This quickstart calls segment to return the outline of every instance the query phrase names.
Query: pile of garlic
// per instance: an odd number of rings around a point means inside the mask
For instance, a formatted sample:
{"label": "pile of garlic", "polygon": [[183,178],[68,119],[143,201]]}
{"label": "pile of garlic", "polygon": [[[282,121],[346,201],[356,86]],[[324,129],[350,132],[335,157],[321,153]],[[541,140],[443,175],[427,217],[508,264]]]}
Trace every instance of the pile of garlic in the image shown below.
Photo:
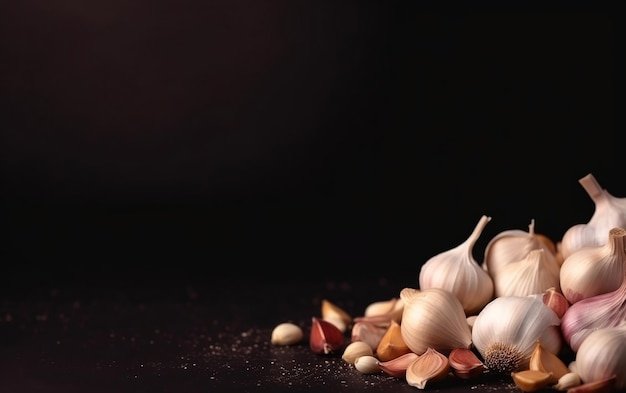
{"label": "pile of garlic", "polygon": [[[579,180],[595,204],[595,211],[588,223],[573,225],[557,243],[535,231],[532,219],[528,232],[514,229],[501,232],[489,241],[480,264],[473,256],[473,247],[491,217],[482,215],[470,237],[456,247],[435,255],[420,266],[418,288],[402,288],[397,298],[371,303],[361,316],[355,318],[328,300],[322,300],[321,317],[313,317],[309,337],[309,346],[314,353],[322,355],[342,353],[342,359],[364,374],[382,373],[405,380],[409,385],[422,389],[446,378],[479,378],[485,373],[508,375],[522,391],[531,392],[550,387],[558,391],[615,392],[626,389],[626,228],[626,198],[617,198],[602,189],[591,173]],[[276,345],[294,345],[304,340],[304,333],[298,325],[278,324],[272,333],[272,343]],[[566,348],[574,352],[576,358],[566,366],[558,355]]]}

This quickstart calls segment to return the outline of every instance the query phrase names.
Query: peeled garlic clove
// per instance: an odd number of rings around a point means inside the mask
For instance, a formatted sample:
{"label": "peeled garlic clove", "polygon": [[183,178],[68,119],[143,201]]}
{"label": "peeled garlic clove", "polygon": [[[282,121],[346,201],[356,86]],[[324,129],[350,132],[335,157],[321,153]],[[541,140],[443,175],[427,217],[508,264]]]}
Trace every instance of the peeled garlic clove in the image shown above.
{"label": "peeled garlic clove", "polygon": [[342,332],[333,324],[320,318],[312,317],[312,323],[309,342],[311,351],[317,354],[329,354],[337,351],[342,348],[345,342],[345,338]]}
{"label": "peeled garlic clove", "polygon": [[505,296],[496,298],[491,302],[478,314],[472,329],[472,339],[474,347],[478,350],[487,368],[494,373],[508,374],[513,371],[518,371],[528,368],[529,360],[537,340],[540,340],[544,348],[555,354],[559,354],[563,341],[559,328],[560,320],[556,314],[540,300],[530,297]]}
{"label": "peeled garlic clove", "polygon": [[378,363],[378,359],[376,357],[369,355],[365,355],[357,358],[354,362],[354,366],[360,373],[365,374],[375,374],[381,372],[381,369]]}
{"label": "peeled garlic clove", "polygon": [[502,267],[498,274],[494,278],[495,292],[495,296],[499,297],[504,296],[526,296],[542,292],[552,287],[559,288],[559,266],[554,258],[547,258],[546,250],[539,248],[530,251],[522,260],[512,262]]}
{"label": "peeled garlic clove", "polygon": [[380,361],[387,361],[398,357],[411,351],[402,338],[401,329],[401,325],[392,320],[391,324],[380,341],[375,351],[376,355]]}
{"label": "peeled garlic clove", "polygon": [[387,361],[379,362],[380,367],[387,375],[400,378],[404,378],[408,367],[413,361],[420,356],[412,352],[410,352],[395,358]]}
{"label": "peeled garlic clove", "polygon": [[539,341],[537,341],[529,361],[529,369],[553,374],[549,382],[553,384],[558,382],[559,379],[564,375],[569,373],[570,371],[567,366],[557,355],[545,350]]}
{"label": "peeled garlic clove", "polygon": [[431,384],[444,379],[448,374],[450,366],[447,357],[441,353],[430,347],[407,367],[405,378],[408,384],[419,389],[425,389],[427,384]]}
{"label": "peeled garlic clove", "polygon": [[571,388],[567,390],[567,393],[610,393],[620,391],[618,390],[614,390],[615,386],[616,375],[613,376],[604,379],[585,383]]}
{"label": "peeled garlic clove", "polygon": [[454,348],[470,348],[472,344],[472,331],[467,322],[466,316],[460,301],[452,292],[439,288],[431,288],[418,291],[412,288],[404,288],[399,294],[405,303],[401,326],[402,338],[411,351],[421,355],[430,347],[440,352],[447,354]]}
{"label": "peeled garlic clove", "polygon": [[354,324],[351,331],[351,341],[362,341],[367,343],[372,349],[372,350],[376,350],[382,338],[387,330],[387,328],[383,326],[380,326],[370,322],[359,321]]}
{"label": "peeled garlic clove", "polygon": [[588,246],[600,246],[604,244],[606,240],[606,234],[611,228],[618,227],[626,227],[626,198],[619,198],[612,195],[606,190],[601,187],[594,176],[591,173],[578,180],[593,201],[595,208],[593,215],[586,224],[577,224],[569,228],[562,237],[561,242],[561,252],[563,259],[566,259],[575,251]]}
{"label": "peeled garlic clove", "polygon": [[323,319],[328,321],[336,325],[342,332],[346,331],[348,326],[352,323],[352,317],[344,310],[338,306],[327,299],[323,299],[321,305],[321,315]]}
{"label": "peeled garlic clove", "polygon": [[559,378],[558,382],[552,387],[556,390],[565,391],[569,389],[580,385],[581,383],[580,377],[576,373],[572,372],[568,372]]}
{"label": "peeled garlic clove", "polygon": [[472,350],[465,348],[454,348],[448,356],[449,363],[454,375],[460,378],[466,379],[478,377],[484,373],[485,368],[483,363]]}
{"label": "peeled garlic clove", "polygon": [[433,256],[422,265],[419,274],[419,286],[421,290],[436,288],[444,289],[454,294],[460,301],[465,313],[469,315],[477,312],[485,306],[494,296],[494,285],[491,277],[477,262],[473,256],[473,248],[480,235],[491,218],[483,215],[471,234],[465,241],[453,248]]}
{"label": "peeled garlic clove", "polygon": [[516,229],[508,230],[499,233],[490,240],[485,249],[482,267],[489,272],[492,278],[495,278],[503,267],[512,262],[520,261],[526,257],[531,250],[538,249],[546,249],[546,259],[553,259],[558,264],[555,256],[550,249],[541,238],[537,237],[535,231],[535,220],[532,218],[528,232]]}
{"label": "peeled garlic clove", "polygon": [[544,372],[535,370],[524,370],[517,372],[512,372],[511,375],[516,386],[525,392],[533,392],[542,389],[546,387],[550,384],[552,377],[551,373]]}
{"label": "peeled garlic clove", "polygon": [[360,341],[356,341],[347,345],[342,355],[342,359],[349,364],[354,364],[356,359],[362,356],[367,356],[365,355],[373,356],[373,351],[371,347],[367,343]]}
{"label": "peeled garlic clove", "polygon": [[304,335],[303,331],[301,327],[292,323],[286,322],[278,325],[272,330],[271,337],[271,344],[279,346],[286,346],[295,344],[299,342],[303,339]]}

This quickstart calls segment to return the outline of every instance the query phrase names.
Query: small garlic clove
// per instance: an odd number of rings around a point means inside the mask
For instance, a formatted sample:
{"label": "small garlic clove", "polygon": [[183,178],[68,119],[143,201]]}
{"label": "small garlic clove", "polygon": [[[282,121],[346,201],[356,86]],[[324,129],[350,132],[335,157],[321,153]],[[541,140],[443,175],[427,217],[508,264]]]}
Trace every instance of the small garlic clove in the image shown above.
{"label": "small garlic clove", "polygon": [[610,393],[614,392],[614,387],[616,380],[616,375],[613,375],[610,377],[599,380],[578,385],[567,390],[567,393]]}
{"label": "small garlic clove", "polygon": [[411,351],[402,338],[401,329],[401,325],[392,320],[391,324],[380,341],[375,351],[377,358],[381,361],[388,361],[407,353],[411,352]]}
{"label": "small garlic clove", "polygon": [[485,368],[483,363],[472,350],[465,348],[455,348],[449,354],[448,358],[453,374],[458,377],[464,379],[468,379],[477,377],[483,374],[485,370]]}
{"label": "small garlic clove", "polygon": [[425,389],[427,385],[440,381],[447,377],[450,367],[449,362],[447,357],[430,346],[426,351],[411,363],[407,368],[405,378],[408,384],[419,389]]}
{"label": "small garlic clove", "polygon": [[571,388],[578,386],[582,383],[578,374],[572,372],[568,372],[559,378],[558,382],[552,387],[556,390],[565,391]]}
{"label": "small garlic clove", "polygon": [[408,367],[413,361],[420,356],[413,352],[410,352],[393,359],[383,362],[379,361],[379,365],[383,372],[392,377],[404,378]]}
{"label": "small garlic clove", "polygon": [[549,383],[554,384],[564,375],[569,373],[570,371],[565,363],[556,355],[545,349],[541,344],[538,339],[529,360],[529,369],[553,374]]}
{"label": "small garlic clove", "polygon": [[511,376],[516,386],[525,392],[534,392],[541,389],[545,388],[549,385],[553,374],[535,370],[523,370],[518,372],[511,372]]}
{"label": "small garlic clove", "polygon": [[286,346],[295,344],[299,342],[303,339],[304,335],[303,331],[301,327],[293,323],[286,322],[277,325],[272,331],[271,336],[271,344],[279,346]]}
{"label": "small garlic clove", "polygon": [[363,341],[367,343],[371,346],[372,350],[376,350],[382,338],[387,330],[387,327],[380,326],[370,322],[359,321],[354,324],[351,331],[351,341]]}
{"label": "small garlic clove", "polygon": [[343,309],[337,305],[327,299],[323,299],[321,305],[321,315],[323,319],[328,321],[336,325],[342,332],[346,331],[348,326],[352,323],[352,316]]}
{"label": "small garlic clove", "polygon": [[354,363],[354,366],[356,370],[363,374],[376,374],[381,372],[381,368],[378,363],[378,359],[376,357],[369,355],[365,355],[357,358]]}
{"label": "small garlic clove", "polygon": [[354,322],[369,322],[384,327],[388,327],[392,320],[400,324],[403,312],[404,304],[403,300],[399,298],[392,298],[391,300],[372,303],[366,308],[364,315],[354,319]]}
{"label": "small garlic clove", "polygon": [[365,355],[373,356],[373,351],[371,347],[366,343],[362,341],[354,341],[347,345],[342,355],[342,359],[349,364],[354,364],[356,359],[362,356],[367,356]]}
{"label": "small garlic clove", "polygon": [[555,312],[559,318],[562,318],[565,313],[569,307],[569,302],[564,295],[560,292],[554,287],[551,287],[546,290],[542,297],[543,302]]}
{"label": "small garlic clove", "polygon": [[310,348],[315,354],[328,354],[333,353],[342,348],[345,342],[345,338],[342,332],[333,324],[320,318],[312,317],[312,323],[309,342]]}

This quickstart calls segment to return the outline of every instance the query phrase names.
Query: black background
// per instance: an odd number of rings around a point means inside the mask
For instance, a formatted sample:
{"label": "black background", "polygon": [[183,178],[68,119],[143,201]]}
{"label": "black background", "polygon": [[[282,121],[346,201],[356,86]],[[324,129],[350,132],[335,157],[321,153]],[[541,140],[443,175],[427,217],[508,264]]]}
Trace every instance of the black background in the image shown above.
{"label": "black background", "polygon": [[179,1],[120,1],[96,2],[23,0],[0,5],[1,195],[3,236],[1,240],[3,290],[34,290],[52,285],[135,285],[193,280],[202,283],[226,283],[239,278],[266,280],[375,277],[388,275],[416,285],[419,266],[430,257],[465,241],[483,214],[493,217],[473,250],[480,261],[485,242],[502,230],[524,229],[535,219],[535,230],[557,240],[572,225],[589,221],[595,206],[577,180],[590,172],[613,195],[626,198],[622,128],[615,115],[617,43],[613,35],[619,21],[611,10],[592,12],[440,12],[401,2]]}

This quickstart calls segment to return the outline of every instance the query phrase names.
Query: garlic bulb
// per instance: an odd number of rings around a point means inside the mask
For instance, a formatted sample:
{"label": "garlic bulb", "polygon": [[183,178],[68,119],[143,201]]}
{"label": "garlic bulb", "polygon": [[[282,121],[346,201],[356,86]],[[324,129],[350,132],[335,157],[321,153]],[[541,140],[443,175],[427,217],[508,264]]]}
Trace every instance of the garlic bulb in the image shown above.
{"label": "garlic bulb", "polygon": [[560,244],[561,255],[565,260],[575,251],[586,246],[598,246],[603,245],[606,240],[606,234],[611,228],[618,227],[626,227],[626,197],[620,198],[614,196],[600,186],[600,185],[591,173],[578,180],[595,204],[595,210],[589,221],[585,224],[578,224],[574,225],[567,230],[562,237]]}
{"label": "garlic bulb", "polygon": [[471,234],[464,242],[457,246],[434,256],[421,266],[419,277],[419,283],[420,289],[441,288],[453,293],[460,301],[467,316],[478,312],[493,298],[494,288],[492,279],[489,275],[477,262],[473,256],[473,248],[480,235],[491,218],[483,215]]}
{"label": "garlic bulb", "polygon": [[598,329],[589,334],[581,344],[576,354],[577,372],[584,384],[609,378],[614,374],[616,377],[613,387],[616,391],[623,391],[626,387],[626,323],[616,327]]}
{"label": "garlic bulb", "polygon": [[604,245],[588,246],[579,249],[573,252],[564,260],[560,270],[560,281],[563,294],[572,304],[586,298],[615,290],[621,285],[626,271],[626,230],[622,228],[612,228],[608,233],[608,239]]}
{"label": "garlic bulb", "polygon": [[516,229],[508,230],[501,232],[492,238],[488,243],[485,249],[482,267],[494,278],[505,265],[514,262],[519,261],[526,257],[531,250],[538,249],[545,249],[545,259],[557,261],[551,246],[545,241],[545,237],[535,233],[535,220],[532,218],[528,232]]}
{"label": "garlic bulb", "polygon": [[542,248],[538,248],[530,251],[524,259],[514,262],[512,262],[502,267],[500,271],[494,278],[495,292],[495,296],[526,296],[543,292],[550,288],[555,288],[559,291],[559,266],[556,260],[546,257],[548,251]]}
{"label": "garlic bulb", "polygon": [[430,347],[447,355],[453,348],[471,348],[471,329],[467,322],[464,310],[459,300],[452,292],[439,288],[432,288],[421,290],[410,288],[405,288],[399,293],[404,302],[404,308],[401,326],[401,334],[405,343],[414,353],[421,355]]}
{"label": "garlic bulb", "polygon": [[542,347],[557,355],[562,347],[562,339],[559,327],[560,320],[556,314],[541,301],[533,297],[505,296],[495,298],[478,314],[472,329],[472,342],[483,358],[487,368],[493,372],[506,374],[528,368],[530,357],[538,340]]}
{"label": "garlic bulb", "polygon": [[615,291],[593,296],[579,301],[571,305],[565,312],[561,320],[561,329],[563,337],[573,351],[577,352],[581,344],[591,332],[597,329],[618,326],[626,321],[626,275],[622,275],[622,285]]}

